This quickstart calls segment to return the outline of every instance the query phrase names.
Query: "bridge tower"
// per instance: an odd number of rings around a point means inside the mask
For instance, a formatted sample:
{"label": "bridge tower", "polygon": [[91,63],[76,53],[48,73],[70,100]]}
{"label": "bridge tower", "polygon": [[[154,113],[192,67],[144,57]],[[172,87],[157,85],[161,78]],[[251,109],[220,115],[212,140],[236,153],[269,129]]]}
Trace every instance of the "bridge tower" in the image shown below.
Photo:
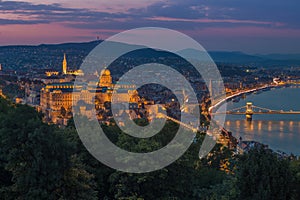
{"label": "bridge tower", "polygon": [[245,115],[246,113],[246,118],[249,122],[250,121],[252,120],[253,112],[253,106],[252,102],[247,102],[246,106],[246,110]]}

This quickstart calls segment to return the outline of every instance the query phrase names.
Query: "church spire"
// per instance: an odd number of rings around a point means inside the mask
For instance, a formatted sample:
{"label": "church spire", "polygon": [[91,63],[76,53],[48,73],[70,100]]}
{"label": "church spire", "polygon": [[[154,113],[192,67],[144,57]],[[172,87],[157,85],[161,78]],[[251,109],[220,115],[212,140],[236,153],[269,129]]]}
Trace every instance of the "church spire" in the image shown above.
{"label": "church spire", "polygon": [[62,66],[63,64],[62,69],[63,74],[67,74],[67,62],[66,55],[64,52],[64,58]]}

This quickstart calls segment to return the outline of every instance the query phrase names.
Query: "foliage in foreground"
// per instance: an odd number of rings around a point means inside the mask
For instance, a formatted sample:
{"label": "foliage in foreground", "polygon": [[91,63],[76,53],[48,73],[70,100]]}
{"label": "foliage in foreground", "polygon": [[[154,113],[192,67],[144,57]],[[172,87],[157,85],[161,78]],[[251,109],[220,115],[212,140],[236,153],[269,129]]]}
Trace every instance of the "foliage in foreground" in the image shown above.
{"label": "foliage in foreground", "polygon": [[[244,155],[230,160],[235,166],[231,174],[227,174],[220,170],[219,163],[231,154],[229,150],[222,150],[217,146],[214,151],[214,156],[210,160],[199,160],[198,153],[203,136],[197,135],[198,142],[193,144],[184,156],[171,165],[161,170],[144,174],[132,174],[119,172],[103,165],[91,156],[84,147],[77,135],[74,125],[70,123],[68,127],[61,129],[55,126],[50,126],[42,122],[42,116],[30,107],[21,105],[14,105],[1,98],[0,100],[0,199],[201,199],[205,200],[234,199],[300,199],[300,160],[290,160],[279,158],[268,150],[260,149],[255,149]],[[105,131],[112,142],[125,149],[134,147],[134,151],[141,152],[164,145],[173,137],[173,132],[177,130],[177,126],[172,123],[168,123],[159,136],[146,141],[132,139],[121,133],[116,126],[104,126]]]}

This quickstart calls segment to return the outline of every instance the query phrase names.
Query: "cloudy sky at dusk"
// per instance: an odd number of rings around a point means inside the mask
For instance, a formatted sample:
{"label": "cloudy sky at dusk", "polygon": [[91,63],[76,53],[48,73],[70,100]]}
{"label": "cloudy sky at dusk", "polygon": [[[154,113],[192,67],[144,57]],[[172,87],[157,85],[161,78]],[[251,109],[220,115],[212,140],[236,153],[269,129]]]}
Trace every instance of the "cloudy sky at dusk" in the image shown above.
{"label": "cloudy sky at dusk", "polygon": [[249,53],[300,53],[300,0],[274,0],[270,1],[254,0],[141,0],[35,0],[16,0],[12,1],[0,0],[0,45],[21,44],[60,43],[73,41],[78,42],[95,40],[97,36],[104,39],[123,30],[140,27],[151,26],[169,28],[183,32],[195,39],[207,49],[212,50],[243,51]]}

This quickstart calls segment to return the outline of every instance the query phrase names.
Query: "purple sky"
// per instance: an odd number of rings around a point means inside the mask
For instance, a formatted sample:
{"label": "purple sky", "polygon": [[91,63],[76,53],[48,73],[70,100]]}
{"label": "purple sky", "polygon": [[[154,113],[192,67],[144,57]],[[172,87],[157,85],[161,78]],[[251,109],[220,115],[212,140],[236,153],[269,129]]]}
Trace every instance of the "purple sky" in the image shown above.
{"label": "purple sky", "polygon": [[300,0],[274,0],[270,1],[254,0],[136,0],[38,0],[0,1],[0,45],[20,44],[60,43],[73,41],[78,42],[95,40],[97,36],[104,39],[123,30],[140,27],[151,26],[169,28],[183,32],[195,39],[208,50],[243,51],[247,53],[300,53]]}

